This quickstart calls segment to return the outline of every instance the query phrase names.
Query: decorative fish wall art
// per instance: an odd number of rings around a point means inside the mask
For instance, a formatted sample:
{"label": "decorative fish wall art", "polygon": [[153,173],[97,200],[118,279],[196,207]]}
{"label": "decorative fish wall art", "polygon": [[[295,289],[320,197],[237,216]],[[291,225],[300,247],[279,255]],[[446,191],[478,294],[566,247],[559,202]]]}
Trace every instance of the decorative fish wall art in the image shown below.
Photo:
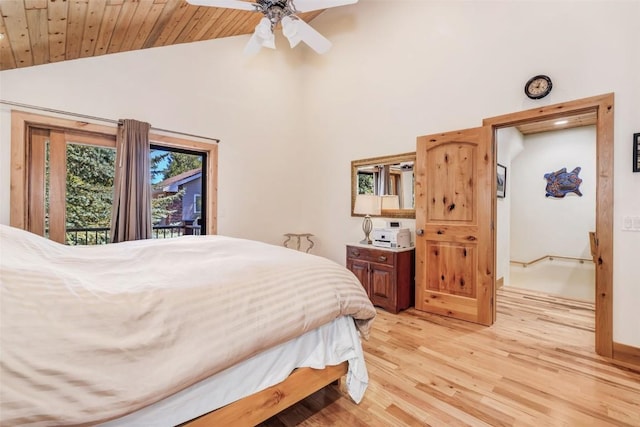
{"label": "decorative fish wall art", "polygon": [[574,193],[579,196],[583,196],[579,189],[580,184],[582,183],[582,179],[577,176],[581,170],[581,167],[577,167],[568,173],[566,167],[554,172],[547,173],[543,176],[547,181],[545,198],[546,197],[564,198],[567,193]]}

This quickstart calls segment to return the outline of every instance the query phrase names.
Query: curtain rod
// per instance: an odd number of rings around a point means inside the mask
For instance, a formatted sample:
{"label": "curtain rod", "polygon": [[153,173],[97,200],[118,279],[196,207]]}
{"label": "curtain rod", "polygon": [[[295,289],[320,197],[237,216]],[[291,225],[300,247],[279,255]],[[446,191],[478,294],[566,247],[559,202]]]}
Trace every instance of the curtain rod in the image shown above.
{"label": "curtain rod", "polygon": [[[19,103],[0,99],[0,104],[4,104],[14,106],[59,114],[60,114],[87,119],[100,121],[117,124],[123,123],[119,120],[103,118],[65,111],[42,107]],[[175,131],[151,127],[152,130],[186,136],[215,141],[216,143],[220,143],[220,139]]]}

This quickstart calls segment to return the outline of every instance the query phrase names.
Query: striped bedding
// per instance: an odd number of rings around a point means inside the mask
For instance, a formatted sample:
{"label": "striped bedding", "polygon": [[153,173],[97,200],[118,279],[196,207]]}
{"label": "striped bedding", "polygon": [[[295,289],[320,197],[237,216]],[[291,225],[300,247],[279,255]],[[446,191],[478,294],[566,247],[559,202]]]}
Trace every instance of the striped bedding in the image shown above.
{"label": "striped bedding", "polygon": [[343,315],[351,315],[362,336],[367,337],[375,311],[358,281],[348,270],[327,259],[259,242],[220,236],[185,236],[175,239],[128,242],[102,246],[76,247],[64,246],[15,228],[0,225],[0,426],[91,425],[130,413],[164,398],[259,352],[293,338]]}

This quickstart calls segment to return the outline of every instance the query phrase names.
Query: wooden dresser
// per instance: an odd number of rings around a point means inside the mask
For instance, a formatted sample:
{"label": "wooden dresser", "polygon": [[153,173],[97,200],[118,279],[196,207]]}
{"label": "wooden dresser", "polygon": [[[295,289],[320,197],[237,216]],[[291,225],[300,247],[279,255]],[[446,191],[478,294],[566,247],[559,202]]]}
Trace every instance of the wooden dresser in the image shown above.
{"label": "wooden dresser", "polygon": [[346,247],[346,265],[359,279],[366,291],[373,304],[390,312],[395,313],[414,305],[415,291],[415,248],[384,248],[360,244],[353,244]]}

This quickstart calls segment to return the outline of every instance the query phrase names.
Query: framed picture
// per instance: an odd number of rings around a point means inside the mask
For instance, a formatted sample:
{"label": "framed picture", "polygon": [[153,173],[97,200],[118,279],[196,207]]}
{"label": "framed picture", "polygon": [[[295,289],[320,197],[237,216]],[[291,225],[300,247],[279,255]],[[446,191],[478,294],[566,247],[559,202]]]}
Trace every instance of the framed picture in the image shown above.
{"label": "framed picture", "polygon": [[497,198],[504,198],[506,193],[506,179],[507,175],[506,171],[507,171],[506,167],[498,163],[497,166]]}
{"label": "framed picture", "polygon": [[633,172],[640,172],[640,133],[635,133],[633,136]]}

